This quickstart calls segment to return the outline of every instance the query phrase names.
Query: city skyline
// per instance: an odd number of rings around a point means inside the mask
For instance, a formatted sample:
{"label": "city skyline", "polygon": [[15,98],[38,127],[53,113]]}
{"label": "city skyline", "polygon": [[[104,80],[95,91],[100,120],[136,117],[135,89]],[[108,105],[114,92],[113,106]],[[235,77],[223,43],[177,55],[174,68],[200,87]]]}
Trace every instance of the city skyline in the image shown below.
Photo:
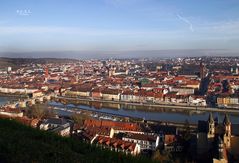
{"label": "city skyline", "polygon": [[65,0],[57,1],[46,1],[36,2],[31,0],[15,1],[17,0],[8,1],[4,0],[1,4],[0,25],[0,56],[9,57],[55,57],[57,52],[61,58],[69,55],[70,58],[83,58],[87,56],[93,58],[116,57],[141,57],[145,56],[150,57],[197,56],[218,55],[225,56],[229,55],[234,56],[238,55],[239,50],[237,44],[239,37],[239,2],[234,0],[227,1],[223,0],[218,1],[214,0],[210,1],[180,1],[132,0],[95,0],[90,2],[86,1],[73,1],[69,2]]}

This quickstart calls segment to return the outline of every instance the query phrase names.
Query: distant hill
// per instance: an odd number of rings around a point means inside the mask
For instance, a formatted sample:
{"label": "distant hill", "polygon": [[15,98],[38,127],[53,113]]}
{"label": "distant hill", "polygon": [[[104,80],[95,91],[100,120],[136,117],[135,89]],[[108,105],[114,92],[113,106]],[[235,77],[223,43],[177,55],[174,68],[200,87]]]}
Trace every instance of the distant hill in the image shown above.
{"label": "distant hill", "polygon": [[11,59],[5,58],[0,58],[0,69],[8,67],[14,67],[16,66],[12,63]]}
{"label": "distant hill", "polygon": [[5,68],[10,66],[11,67],[16,68],[23,64],[27,64],[31,63],[38,64],[55,63],[60,63],[73,62],[77,62],[77,60],[75,59],[59,58],[10,58],[0,57],[0,69]]}
{"label": "distant hill", "polygon": [[49,132],[37,130],[23,125],[13,120],[0,119],[0,163],[11,162],[38,162],[36,163],[44,162],[58,162],[56,163],[65,162],[69,163],[80,162],[88,162],[86,163],[95,162],[102,162],[106,163],[115,162],[123,162],[127,163],[138,162],[152,162],[146,158],[139,157],[135,157],[121,153],[118,153],[106,150],[103,150],[80,141],[72,138],[64,138]]}

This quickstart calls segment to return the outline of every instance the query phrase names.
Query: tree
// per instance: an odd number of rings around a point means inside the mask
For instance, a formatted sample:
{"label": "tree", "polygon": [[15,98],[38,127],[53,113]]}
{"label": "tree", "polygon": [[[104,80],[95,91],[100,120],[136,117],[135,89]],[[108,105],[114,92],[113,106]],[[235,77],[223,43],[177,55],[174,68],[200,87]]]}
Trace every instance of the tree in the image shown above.
{"label": "tree", "polygon": [[184,125],[183,139],[185,141],[189,141],[191,137],[190,130],[190,124],[188,120],[186,118]]}
{"label": "tree", "polygon": [[44,117],[47,118],[47,117],[51,117],[55,116],[55,113],[53,109],[48,107],[45,105],[33,105],[30,109],[29,111],[30,117],[41,119]]}
{"label": "tree", "polygon": [[72,118],[76,124],[83,125],[85,120],[88,119],[89,119],[89,115],[85,113],[84,115],[84,113],[78,114],[76,113],[72,115]]}
{"label": "tree", "polygon": [[31,110],[31,115],[32,117],[40,119],[43,118],[44,114],[45,116],[45,109],[44,109],[39,105],[35,105],[30,108]]}
{"label": "tree", "polygon": [[153,160],[163,162],[172,162],[171,154],[165,151],[162,151],[162,152],[158,150],[156,150],[153,155],[152,158]]}

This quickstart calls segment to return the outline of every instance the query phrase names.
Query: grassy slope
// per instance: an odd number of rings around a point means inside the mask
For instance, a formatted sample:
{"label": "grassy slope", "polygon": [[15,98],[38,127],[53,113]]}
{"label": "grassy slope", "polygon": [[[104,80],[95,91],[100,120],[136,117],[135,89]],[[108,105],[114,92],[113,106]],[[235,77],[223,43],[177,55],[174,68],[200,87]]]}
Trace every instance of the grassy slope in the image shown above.
{"label": "grassy slope", "polygon": [[52,133],[41,131],[23,125],[11,120],[0,119],[0,162],[57,162],[105,162],[103,163],[110,162],[150,162],[145,158],[126,156],[121,153],[112,152],[107,150],[101,150],[98,148],[89,145],[83,142],[78,141],[71,138],[63,138],[56,135]]}

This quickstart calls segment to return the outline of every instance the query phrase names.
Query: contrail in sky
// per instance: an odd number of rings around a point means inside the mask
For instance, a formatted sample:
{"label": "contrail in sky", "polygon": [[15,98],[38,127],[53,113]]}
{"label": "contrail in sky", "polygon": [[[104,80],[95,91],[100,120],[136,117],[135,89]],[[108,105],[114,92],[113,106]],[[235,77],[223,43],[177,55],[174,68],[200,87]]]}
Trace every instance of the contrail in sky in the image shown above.
{"label": "contrail in sky", "polygon": [[192,23],[187,19],[183,17],[178,14],[177,15],[178,19],[189,25],[189,28],[191,32],[194,32],[194,29]]}

